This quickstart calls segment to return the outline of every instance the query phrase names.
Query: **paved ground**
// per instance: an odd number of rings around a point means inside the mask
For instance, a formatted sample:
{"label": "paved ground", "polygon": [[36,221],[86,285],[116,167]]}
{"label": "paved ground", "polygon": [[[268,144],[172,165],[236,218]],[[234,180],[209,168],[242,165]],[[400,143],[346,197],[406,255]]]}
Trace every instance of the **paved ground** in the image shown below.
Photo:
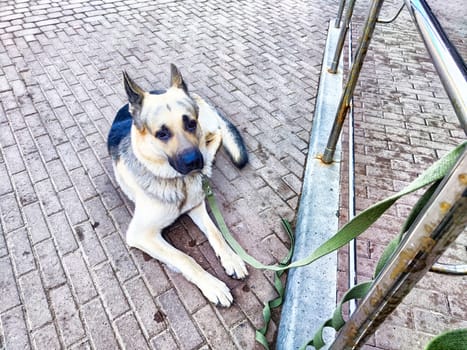
{"label": "paved ground", "polygon": [[[437,159],[465,139],[456,117],[408,12],[404,10],[400,18],[394,24],[378,26],[362,72],[362,78],[356,92],[355,113],[356,208],[359,212],[372,204],[400,190]],[[440,333],[444,330],[467,327],[467,310],[465,302],[467,294],[467,278],[447,276],[429,273],[420,281],[394,313],[379,329],[364,348],[369,349],[422,349],[432,336]],[[360,281],[369,280],[384,247],[397,232],[418,197],[419,193],[400,200],[358,241],[357,274]],[[451,39],[455,44],[463,57],[467,57],[467,47],[465,43],[467,28],[463,19],[467,14],[465,7],[458,2],[429,1]],[[443,257],[443,261],[466,264],[467,259],[467,235],[465,231]],[[340,272],[339,284],[340,294],[346,289],[346,253],[341,251],[339,268]],[[346,218],[347,199],[347,165],[342,171],[343,223]],[[383,9],[384,18],[390,18],[401,2],[388,2]],[[355,11],[357,28],[363,21],[364,6],[358,2]]]}
{"label": "paved ground", "polygon": [[[203,236],[186,217],[179,221],[167,232],[175,245],[188,252],[232,288],[236,303],[231,309],[219,309],[207,303],[198,290],[178,275],[138,251],[126,248],[123,238],[133,208],[115,185],[104,141],[116,109],[125,101],[120,74],[124,68],[146,89],[167,84],[169,62],[177,63],[193,90],[211,99],[227,113],[245,136],[252,163],[240,173],[221,155],[218,159],[212,182],[229,226],[247,251],[266,263],[274,263],[286,253],[288,242],[280,227],[279,217],[295,218],[328,19],[337,6],[326,1],[183,1],[12,1],[4,1],[0,10],[0,222],[0,345],[7,349],[82,348],[187,349],[254,348],[254,328],[260,326],[262,303],[274,296],[270,274],[251,270],[249,279],[243,282],[227,279]],[[415,175],[411,168],[425,165],[463,137],[417,36],[408,33],[409,24],[398,23],[379,32],[375,45],[380,50],[371,54],[360,93],[357,114],[360,130],[358,140],[360,184],[358,210],[399,187]],[[462,292],[461,284],[437,279],[427,283],[434,291],[412,299],[413,308],[402,310],[410,318],[394,317],[391,326],[379,332],[371,344],[384,348],[400,348],[395,341],[432,334],[433,318],[446,325],[467,318],[465,306],[458,297]],[[382,221],[377,230],[381,242],[370,239],[362,240],[361,257],[371,262],[387,235]],[[402,202],[385,222],[391,226],[408,209]],[[394,170],[388,181],[374,180],[374,174],[382,177]],[[269,336],[271,340],[277,328],[273,323]],[[414,61],[423,61],[422,72]],[[411,79],[405,85],[398,76]]]}
{"label": "paved ground", "polygon": [[[286,254],[288,241],[280,226],[280,216],[293,221],[298,201],[323,47],[325,41],[326,13],[333,13],[335,6],[322,1],[230,1],[220,3],[216,1],[12,1],[3,2],[0,11],[0,141],[0,193],[1,227],[0,243],[1,341],[7,349],[38,348],[101,348],[212,349],[229,348],[250,349],[254,347],[254,328],[262,326],[261,313],[263,303],[275,295],[271,283],[271,274],[250,270],[250,278],[243,283],[227,278],[205,239],[186,217],[179,221],[169,230],[169,238],[232,288],[236,303],[231,309],[219,309],[207,303],[198,290],[178,275],[140,252],[126,247],[123,239],[132,208],[115,184],[104,140],[115,112],[125,101],[120,70],[125,69],[146,89],[168,85],[169,63],[177,63],[191,89],[210,99],[228,114],[245,137],[250,153],[251,164],[242,172],[237,171],[221,154],[213,176],[213,184],[230,228],[247,250],[265,263],[274,263]],[[269,339],[277,329],[273,323]]]}

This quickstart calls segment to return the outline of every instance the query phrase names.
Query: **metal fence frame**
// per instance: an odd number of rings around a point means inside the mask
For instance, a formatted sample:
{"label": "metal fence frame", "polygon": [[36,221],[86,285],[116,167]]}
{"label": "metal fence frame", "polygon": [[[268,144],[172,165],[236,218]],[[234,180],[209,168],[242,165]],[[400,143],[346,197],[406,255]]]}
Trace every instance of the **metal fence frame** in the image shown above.
{"label": "metal fence frame", "polygon": [[[358,348],[367,339],[396,307],[437,260],[445,250],[465,228],[467,223],[467,152],[465,150],[455,167],[439,186],[428,205],[423,209],[416,221],[406,234],[398,249],[375,281],[371,289],[345,325],[338,333],[334,342],[330,348],[337,350]],[[425,0],[403,0],[424,42],[433,63],[461,125],[467,136],[467,68],[459,53],[449,40],[439,22],[432,12]],[[357,48],[354,60],[349,71],[349,77],[345,86],[322,159],[325,164],[332,163],[336,147],[345,119],[350,107],[353,94],[374,30],[376,23],[385,23],[389,21],[377,21],[384,0],[372,0],[368,15]],[[339,62],[346,32],[351,22],[354,0],[348,1],[338,44],[334,56],[334,61]],[[345,0],[341,0],[335,26],[340,26]],[[328,72],[335,73],[336,69],[332,66]]]}

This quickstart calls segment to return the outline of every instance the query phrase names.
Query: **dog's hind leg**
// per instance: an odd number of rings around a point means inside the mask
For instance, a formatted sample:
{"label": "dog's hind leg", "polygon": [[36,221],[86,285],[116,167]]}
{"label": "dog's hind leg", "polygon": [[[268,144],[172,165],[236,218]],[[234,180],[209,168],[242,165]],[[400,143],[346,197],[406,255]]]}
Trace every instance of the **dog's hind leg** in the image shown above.
{"label": "dog's hind leg", "polygon": [[210,244],[213,248],[216,254],[220,259],[222,265],[229,276],[238,279],[244,279],[248,274],[248,272],[244,262],[229,246],[218,229],[212,221],[207,212],[204,200],[201,204],[191,210],[188,214],[196,225],[197,225],[206,236]]}
{"label": "dog's hind leg", "polygon": [[232,304],[233,298],[227,285],[207,272],[197,263],[190,257],[168,243],[162,236],[161,231],[164,226],[161,227],[149,218],[154,217],[154,211],[146,207],[145,210],[138,210],[138,205],[135,210],[135,214],[129,226],[126,237],[128,245],[140,249],[154,258],[166,264],[170,267],[182,273],[186,279],[195,284],[202,292],[208,300],[217,305],[227,307]]}

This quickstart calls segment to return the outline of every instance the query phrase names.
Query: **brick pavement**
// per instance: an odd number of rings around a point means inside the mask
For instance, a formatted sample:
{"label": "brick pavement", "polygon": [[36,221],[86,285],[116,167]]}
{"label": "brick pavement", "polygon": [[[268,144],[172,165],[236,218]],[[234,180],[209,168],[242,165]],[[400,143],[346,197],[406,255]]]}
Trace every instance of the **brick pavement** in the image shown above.
{"label": "brick pavement", "polygon": [[[0,348],[13,349],[108,349],[112,348],[143,349],[249,349],[254,348],[254,328],[262,325],[261,312],[263,302],[275,296],[271,282],[272,274],[251,270],[248,281],[234,281],[226,277],[205,239],[187,218],[180,219],[166,232],[174,244],[192,255],[206,268],[225,281],[232,288],[236,303],[231,309],[218,309],[207,303],[198,290],[177,274],[141,253],[126,246],[123,237],[131,216],[132,207],[115,184],[105,141],[114,113],[125,101],[120,72],[125,68],[145,89],[167,84],[169,63],[177,63],[192,89],[210,99],[227,113],[244,134],[252,163],[240,173],[221,154],[214,170],[213,185],[229,226],[247,250],[265,263],[274,263],[286,254],[288,241],[280,226],[279,217],[294,219],[299,196],[327,24],[328,13],[335,13],[336,4],[325,1],[197,1],[51,1],[7,0],[0,7],[0,210],[1,214],[0,237]],[[275,311],[269,339],[274,335],[279,314]]]}
{"label": "brick pavement", "polygon": [[[465,139],[453,110],[432,65],[426,50],[408,12],[404,10],[401,16],[394,24],[378,25],[363,68],[355,99],[355,140],[356,208],[358,212],[381,199],[400,190],[437,159]],[[449,329],[467,327],[467,309],[465,304],[467,285],[467,278],[428,273],[416,286],[393,314],[370,339],[363,349],[421,349],[435,335]],[[357,241],[357,276],[359,281],[369,280],[384,247],[397,232],[421,191],[400,200],[374,226]],[[429,1],[442,24],[446,26],[447,34],[455,44],[463,57],[467,57],[467,47],[465,43],[467,28],[463,22],[467,11],[460,2]],[[465,231],[443,256],[442,260],[456,263],[466,263],[467,236]],[[344,249],[339,255],[339,295],[345,290],[347,269],[345,264],[347,253]],[[347,219],[347,168],[345,164],[342,171],[342,223]],[[357,2],[354,21],[357,28],[361,27],[365,12],[363,4]],[[388,19],[401,3],[396,1],[386,1],[383,10],[384,17]],[[356,28],[354,35],[356,40],[359,32]]]}
{"label": "brick pavement", "polygon": [[[213,184],[229,226],[246,249],[265,263],[275,262],[285,254],[288,242],[278,223],[279,215],[293,220],[297,207],[328,17],[336,12],[336,4],[321,0],[272,2],[158,1],[6,1],[0,10],[0,219],[0,341],[5,349],[84,348],[187,349],[254,348],[253,330],[261,324],[260,312],[263,302],[274,296],[270,274],[251,270],[245,283],[227,279],[204,238],[188,219],[182,218],[167,231],[174,244],[189,253],[232,288],[237,303],[230,309],[219,309],[209,305],[196,288],[164,266],[125,245],[123,238],[132,208],[113,180],[104,141],[115,111],[125,100],[119,73],[125,68],[146,88],[167,83],[168,62],[177,63],[192,88],[221,107],[241,129],[251,155],[251,165],[240,173],[221,154],[214,169]],[[359,210],[402,186],[443,152],[464,137],[428,60],[424,48],[405,13],[402,20],[378,30],[364,70],[364,77],[357,101],[357,169],[360,175],[357,206]],[[433,335],[435,321],[445,327],[462,324],[467,312],[461,298],[463,280],[435,276],[424,279],[389,323],[371,339],[368,348],[401,349]],[[373,236],[360,240],[360,277],[369,276],[363,266],[371,266],[391,233],[386,228],[401,222],[413,197],[404,200],[376,226]],[[459,42],[465,41],[465,27],[449,22]],[[269,337],[273,337],[276,327],[273,323]],[[272,319],[277,324],[279,313],[275,312]],[[460,25],[465,15],[454,18]]]}

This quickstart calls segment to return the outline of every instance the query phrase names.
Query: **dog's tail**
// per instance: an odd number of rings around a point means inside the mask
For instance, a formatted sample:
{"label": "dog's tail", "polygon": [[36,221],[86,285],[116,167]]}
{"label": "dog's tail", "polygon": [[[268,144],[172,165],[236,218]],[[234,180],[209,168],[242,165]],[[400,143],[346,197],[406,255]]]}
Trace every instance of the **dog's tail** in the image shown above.
{"label": "dog's tail", "polygon": [[219,120],[222,138],[222,145],[227,154],[233,163],[240,169],[244,167],[248,162],[248,155],[244,141],[241,135],[238,130],[226,117],[220,110],[216,109],[217,113],[220,116]]}

